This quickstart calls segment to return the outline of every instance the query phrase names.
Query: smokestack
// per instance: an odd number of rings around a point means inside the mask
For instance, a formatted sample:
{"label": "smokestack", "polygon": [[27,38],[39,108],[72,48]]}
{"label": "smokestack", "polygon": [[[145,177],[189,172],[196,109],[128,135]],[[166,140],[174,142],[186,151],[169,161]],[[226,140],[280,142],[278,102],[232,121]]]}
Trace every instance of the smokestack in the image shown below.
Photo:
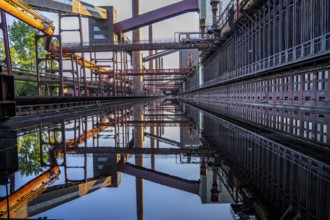
{"label": "smokestack", "polygon": [[212,28],[215,29],[217,28],[217,19],[218,5],[220,2],[220,0],[210,0],[210,3],[212,10],[213,17],[212,22],[213,20],[212,24]]}
{"label": "smokestack", "polygon": [[[138,76],[133,76],[133,95],[136,96],[143,96],[144,94],[143,87],[143,83],[142,76],[140,76],[136,75]],[[139,51],[133,51],[132,54],[132,59],[133,69],[140,70],[138,69],[142,69],[142,59],[141,52]],[[138,0],[132,0],[132,16],[135,17],[139,15],[140,13],[140,1]],[[133,43],[138,43],[140,40],[140,29],[135,29],[134,31],[133,29],[132,37]]]}

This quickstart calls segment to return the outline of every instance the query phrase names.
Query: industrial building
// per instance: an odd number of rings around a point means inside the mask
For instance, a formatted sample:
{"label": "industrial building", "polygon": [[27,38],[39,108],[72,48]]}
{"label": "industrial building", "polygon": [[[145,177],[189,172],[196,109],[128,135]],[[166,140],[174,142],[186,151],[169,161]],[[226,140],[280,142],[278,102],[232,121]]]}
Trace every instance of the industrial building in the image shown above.
{"label": "industrial building", "polygon": [[[112,5],[93,5],[90,1],[68,0],[0,0],[0,37],[1,45],[0,76],[1,86],[0,115],[1,139],[10,146],[0,150],[0,174],[12,184],[9,209],[0,195],[0,219],[11,213],[19,218],[27,218],[100,189],[110,187],[120,187],[122,173],[136,178],[136,199],[137,219],[144,219],[144,180],[200,196],[201,203],[230,203],[232,219],[330,219],[330,213],[330,84],[329,80],[330,62],[330,1],[324,0],[181,0],[141,14],[140,0],[132,0],[128,7],[133,12],[128,19],[118,20],[119,11]],[[15,192],[14,174],[18,169],[17,132],[32,128],[39,131],[40,157],[41,165],[50,168]],[[14,65],[8,27],[9,15],[39,30],[34,42],[35,69],[27,70]],[[189,180],[156,170],[155,155],[177,155],[180,164],[198,164],[200,180]],[[154,25],[169,19],[185,23],[191,21],[180,20],[180,16],[188,13],[198,15],[198,26],[191,32],[171,32],[173,38],[165,40],[155,38],[156,33]],[[32,83],[35,87],[34,96],[18,96],[14,86],[18,81]],[[163,63],[167,56],[176,56],[177,67],[168,67]],[[60,175],[59,166],[63,172],[65,183],[48,188]],[[164,135],[166,127],[173,127],[180,139]],[[71,166],[72,155],[80,155],[83,159],[80,165]],[[146,159],[138,155],[152,155],[150,168],[145,167]],[[80,171],[82,179],[72,180],[69,174]],[[165,150],[159,147],[159,143],[171,145],[178,148]],[[109,138],[112,142],[111,148],[102,146]],[[46,141],[41,134],[45,129],[50,139]],[[54,23],[48,16],[57,16],[58,20]],[[51,156],[44,160],[43,149]],[[93,161],[88,165],[88,155],[92,155]],[[49,195],[55,199],[45,203]],[[5,137],[8,133],[12,137],[9,142]],[[142,31],[147,32],[147,39],[143,38]],[[135,165],[129,162],[130,158],[135,158]],[[92,177],[87,171],[92,165]],[[150,146],[145,148],[146,137]],[[31,197],[38,197],[29,204]],[[38,184],[38,190],[31,189]],[[22,192],[27,197],[19,197]],[[68,194],[72,195],[62,200]]]}

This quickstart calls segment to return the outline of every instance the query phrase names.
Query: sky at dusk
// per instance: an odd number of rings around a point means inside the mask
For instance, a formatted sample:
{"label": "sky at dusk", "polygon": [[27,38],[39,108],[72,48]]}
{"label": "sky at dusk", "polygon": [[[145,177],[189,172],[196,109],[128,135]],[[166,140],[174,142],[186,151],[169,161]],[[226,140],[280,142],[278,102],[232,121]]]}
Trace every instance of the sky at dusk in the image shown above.
{"label": "sky at dusk", "polygon": [[[199,30],[199,16],[197,12],[193,12],[182,15],[166,20],[153,24],[154,39],[165,40],[174,39],[174,34],[180,32],[195,32]],[[98,6],[114,6],[117,12],[117,20],[121,21],[131,17],[132,13],[131,6],[132,8],[132,0],[84,0],[84,2],[92,4]],[[176,0],[164,0],[160,1],[140,0],[140,12],[141,14],[152,10],[160,8],[180,1]],[[178,53],[177,53],[164,57],[164,68],[176,68],[178,65]],[[53,13],[41,12],[44,16],[53,21],[56,28],[54,33],[57,34],[59,29],[58,24],[58,15]],[[83,19],[84,41],[89,41],[88,36],[88,23],[87,19]],[[71,42],[75,41],[77,38],[74,33],[67,33],[66,37],[64,32],[63,36],[64,41]],[[148,40],[148,27],[143,27],[145,28],[141,28],[141,40]],[[70,27],[75,26],[76,21],[69,21],[64,22],[64,26]],[[12,23],[13,19],[11,16],[8,16],[8,24]],[[128,36],[131,37],[131,33],[127,33]]]}

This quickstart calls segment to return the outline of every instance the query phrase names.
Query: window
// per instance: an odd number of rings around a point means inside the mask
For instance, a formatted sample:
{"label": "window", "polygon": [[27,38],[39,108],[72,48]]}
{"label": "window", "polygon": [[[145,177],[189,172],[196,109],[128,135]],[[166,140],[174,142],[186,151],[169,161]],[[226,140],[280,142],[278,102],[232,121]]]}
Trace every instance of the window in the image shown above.
{"label": "window", "polygon": [[325,144],[327,143],[327,125],[318,123],[317,125],[317,129],[316,134],[317,141]]}
{"label": "window", "polygon": [[97,26],[94,26],[94,31],[101,31],[101,28]]}
{"label": "window", "polygon": [[284,92],[288,92],[289,90],[289,77],[284,77],[283,80],[283,90]]}
{"label": "window", "polygon": [[312,129],[313,125],[312,122],[310,122],[304,121],[304,128],[303,137],[305,138],[312,139]]}
{"label": "window", "polygon": [[281,78],[277,78],[276,80],[275,78],[275,92],[280,92],[281,80]]}
{"label": "window", "polygon": [[268,115],[268,127],[273,127],[274,117],[273,115]]}
{"label": "window", "polygon": [[263,113],[262,116],[262,125],[267,126],[267,115]]}
{"label": "window", "polygon": [[270,80],[272,79],[268,80],[268,92],[273,92],[272,80]]}
{"label": "window", "polygon": [[288,132],[290,131],[290,118],[284,117],[283,118],[283,131]]}
{"label": "window", "polygon": [[281,118],[282,120],[281,116],[276,116],[275,119],[275,129],[281,130],[279,129],[281,129]]}
{"label": "window", "polygon": [[300,120],[298,119],[294,119],[292,120],[293,134],[296,135],[300,135]]}
{"label": "window", "polygon": [[256,122],[257,124],[261,124],[262,122],[261,123],[262,119],[262,116],[260,112],[257,112],[256,115]]}
{"label": "window", "polygon": [[94,39],[100,40],[101,39],[107,39],[107,36],[102,34],[96,34],[95,36],[94,34]]}
{"label": "window", "polygon": [[256,83],[256,92],[259,93],[260,92],[260,88],[261,82],[259,81],[257,82]]}
{"label": "window", "polygon": [[300,91],[300,87],[301,77],[300,75],[296,75],[294,76],[293,77],[293,91]]}
{"label": "window", "polygon": [[265,79],[263,82],[262,80],[262,92],[266,92],[267,82]]}
{"label": "window", "polygon": [[313,89],[313,73],[306,73],[305,76],[304,90],[307,91],[309,91]]}
{"label": "window", "polygon": [[328,90],[328,71],[320,71],[319,73],[318,71],[317,80],[317,90]]}
{"label": "window", "polygon": [[72,2],[68,0],[53,0],[60,3],[69,5],[73,6],[73,2]]}

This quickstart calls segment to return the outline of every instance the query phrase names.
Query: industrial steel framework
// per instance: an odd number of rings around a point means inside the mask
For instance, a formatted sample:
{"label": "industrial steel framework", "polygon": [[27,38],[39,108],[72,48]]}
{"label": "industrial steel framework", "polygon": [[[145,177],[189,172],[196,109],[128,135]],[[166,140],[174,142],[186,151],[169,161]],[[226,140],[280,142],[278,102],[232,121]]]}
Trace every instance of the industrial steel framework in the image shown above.
{"label": "industrial steel framework", "polygon": [[[246,4],[236,4],[232,0],[218,21],[218,26],[209,30],[216,45],[213,50],[202,55],[203,69],[203,81],[200,86],[197,80],[186,83],[186,98],[203,99],[207,97],[223,102],[238,102],[259,104],[263,103],[276,105],[301,106],[319,108],[329,108],[329,77],[330,29],[329,21],[330,11],[330,3],[325,0],[315,2],[310,0],[265,1],[250,1]],[[208,89],[216,86],[218,88]]]}

